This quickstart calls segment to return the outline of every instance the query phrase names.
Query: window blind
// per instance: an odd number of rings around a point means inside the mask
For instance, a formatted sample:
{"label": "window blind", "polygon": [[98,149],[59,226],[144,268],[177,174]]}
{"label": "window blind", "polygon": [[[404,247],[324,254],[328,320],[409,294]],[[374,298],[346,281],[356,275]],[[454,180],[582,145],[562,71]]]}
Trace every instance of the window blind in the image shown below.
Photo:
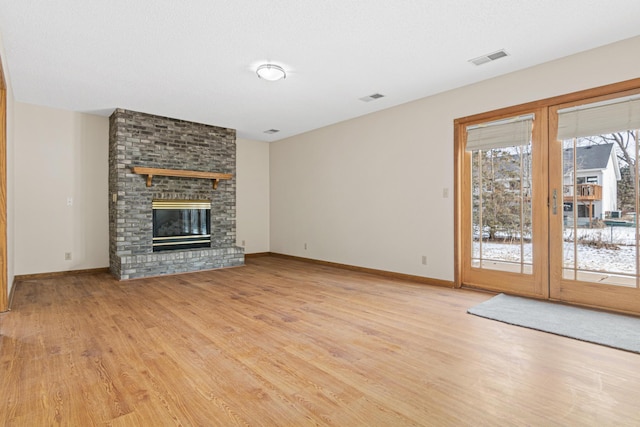
{"label": "window blind", "polygon": [[558,111],[558,139],[563,140],[591,136],[608,134],[622,131],[640,129],[640,99],[627,99],[621,100],[622,99],[600,103],[589,104],[582,106],[569,108]]}
{"label": "window blind", "polygon": [[531,133],[533,121],[533,115],[527,115],[499,121],[480,124],[467,127],[467,138],[466,151],[487,150],[515,146],[528,145],[531,139]]}

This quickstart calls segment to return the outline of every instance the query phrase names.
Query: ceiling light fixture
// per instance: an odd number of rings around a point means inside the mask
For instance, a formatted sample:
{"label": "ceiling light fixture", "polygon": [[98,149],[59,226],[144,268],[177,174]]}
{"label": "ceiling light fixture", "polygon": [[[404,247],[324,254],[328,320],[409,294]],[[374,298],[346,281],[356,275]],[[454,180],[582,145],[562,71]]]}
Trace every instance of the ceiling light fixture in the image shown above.
{"label": "ceiling light fixture", "polygon": [[256,72],[259,78],[269,81],[275,81],[286,78],[286,74],[285,70],[281,67],[277,65],[267,63],[269,64],[262,64],[257,68]]}

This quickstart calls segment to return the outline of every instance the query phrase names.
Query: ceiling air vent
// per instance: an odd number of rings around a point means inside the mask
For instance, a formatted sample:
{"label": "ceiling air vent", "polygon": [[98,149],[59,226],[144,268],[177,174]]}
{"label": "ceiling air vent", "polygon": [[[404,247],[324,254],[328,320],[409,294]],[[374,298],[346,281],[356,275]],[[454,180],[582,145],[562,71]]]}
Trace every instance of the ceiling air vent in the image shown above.
{"label": "ceiling air vent", "polygon": [[368,102],[379,99],[384,97],[385,95],[379,93],[375,93],[358,99],[364,102]]}
{"label": "ceiling air vent", "polygon": [[270,130],[265,130],[264,133],[267,134],[274,134],[280,131],[281,130],[275,129],[268,129]]}
{"label": "ceiling air vent", "polygon": [[508,56],[508,53],[503,49],[502,49],[495,52],[485,55],[470,60],[468,61],[478,66],[486,63],[491,62],[504,57]]}

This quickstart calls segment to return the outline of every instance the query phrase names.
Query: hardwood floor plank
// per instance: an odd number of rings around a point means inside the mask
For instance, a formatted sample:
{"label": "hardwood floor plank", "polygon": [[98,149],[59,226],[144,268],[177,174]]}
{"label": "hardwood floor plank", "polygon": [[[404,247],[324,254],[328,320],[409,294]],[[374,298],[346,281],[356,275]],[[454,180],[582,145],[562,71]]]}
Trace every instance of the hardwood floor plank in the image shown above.
{"label": "hardwood floor plank", "polygon": [[0,372],[2,376],[0,419],[5,425],[137,426],[142,425],[262,426],[559,425],[640,425],[640,406],[636,404],[640,381],[640,355],[466,315],[466,309],[491,297],[489,293],[436,287],[276,257],[249,259],[243,268],[119,282],[104,273],[25,280],[16,284],[13,311],[0,315]]}

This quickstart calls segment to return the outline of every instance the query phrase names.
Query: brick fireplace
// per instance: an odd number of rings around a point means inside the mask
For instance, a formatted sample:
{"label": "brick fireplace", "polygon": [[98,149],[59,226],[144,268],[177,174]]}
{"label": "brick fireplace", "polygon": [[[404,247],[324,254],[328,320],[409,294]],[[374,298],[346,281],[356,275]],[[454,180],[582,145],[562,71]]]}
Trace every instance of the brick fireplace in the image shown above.
{"label": "brick fireplace", "polygon": [[[117,108],[110,118],[109,159],[109,196],[110,272],[121,280],[244,265],[244,250],[236,246],[236,151],[235,130],[167,118]],[[154,202],[170,202],[179,200],[194,200],[211,203],[210,216],[210,246],[202,248],[154,251],[153,208]],[[216,181],[195,177],[153,175],[153,177],[134,172],[133,168],[155,168],[165,170],[210,172],[228,174],[232,178]]]}

